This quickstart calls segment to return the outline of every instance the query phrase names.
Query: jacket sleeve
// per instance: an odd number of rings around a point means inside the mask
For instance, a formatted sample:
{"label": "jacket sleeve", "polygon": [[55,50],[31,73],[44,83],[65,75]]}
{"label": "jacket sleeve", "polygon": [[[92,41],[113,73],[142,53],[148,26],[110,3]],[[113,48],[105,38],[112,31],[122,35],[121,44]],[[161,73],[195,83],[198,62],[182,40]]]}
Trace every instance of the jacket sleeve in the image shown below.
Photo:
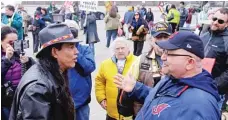
{"label": "jacket sleeve", "polygon": [[43,17],[42,20],[51,22],[52,21],[50,17],[47,15]]}
{"label": "jacket sleeve", "polygon": [[186,20],[186,22],[189,22],[191,18],[191,16],[189,14]]}
{"label": "jacket sleeve", "polygon": [[25,91],[24,90],[24,95],[20,97],[22,97],[20,103],[21,113],[23,120],[36,120],[40,119],[45,120],[52,120],[50,113],[51,105],[51,98],[52,98],[51,94],[48,90],[48,88],[42,85],[38,84],[35,84],[31,86]]}
{"label": "jacket sleeve", "polygon": [[86,76],[90,75],[94,70],[95,70],[96,66],[94,58],[94,55],[90,48],[86,46],[82,46],[82,49],[84,49],[83,52],[83,54],[79,53],[78,55],[77,62],[75,66],[75,69],[78,71],[84,72],[82,74]]}
{"label": "jacket sleeve", "polygon": [[148,13],[146,13],[146,15],[145,20],[148,21],[149,20],[148,17]]}
{"label": "jacket sleeve", "polygon": [[144,102],[149,93],[151,88],[147,86],[142,83],[138,82],[136,82],[136,84],[132,92],[128,93],[128,96],[137,101],[141,103],[145,103]]}
{"label": "jacket sleeve", "polygon": [[104,19],[105,23],[107,23],[108,22],[109,14],[107,14]]}
{"label": "jacket sleeve", "polygon": [[228,68],[227,70],[223,72],[220,76],[215,78],[218,88],[219,94],[224,94],[228,92]]}
{"label": "jacket sleeve", "polygon": [[4,56],[1,58],[1,78],[3,82],[4,79],[6,74],[9,69],[13,64],[11,61]]}
{"label": "jacket sleeve", "polygon": [[99,104],[100,103],[101,103],[102,100],[106,99],[106,94],[105,90],[106,86],[106,79],[104,75],[104,66],[102,63],[101,66],[95,79],[95,90],[96,98]]}
{"label": "jacket sleeve", "polygon": [[19,15],[15,16],[15,17],[12,22],[11,26],[14,26],[16,28],[21,28],[23,24],[22,17]]}
{"label": "jacket sleeve", "polygon": [[38,21],[39,24],[44,25],[45,25],[45,21],[40,19]]}

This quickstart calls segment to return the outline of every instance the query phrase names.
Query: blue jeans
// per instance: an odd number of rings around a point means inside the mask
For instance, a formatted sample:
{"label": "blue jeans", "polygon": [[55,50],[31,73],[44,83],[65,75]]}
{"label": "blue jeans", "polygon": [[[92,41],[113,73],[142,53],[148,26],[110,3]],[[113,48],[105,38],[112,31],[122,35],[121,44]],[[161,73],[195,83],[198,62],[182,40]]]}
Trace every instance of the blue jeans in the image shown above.
{"label": "blue jeans", "polygon": [[88,104],[86,105],[85,105],[76,110],[76,119],[74,120],[89,120],[90,109]]}
{"label": "blue jeans", "polygon": [[1,111],[2,109],[1,114],[2,112],[1,118],[4,120],[9,120],[10,108],[5,107],[1,107]]}
{"label": "blue jeans", "polygon": [[114,40],[115,40],[117,36],[118,29],[114,29],[116,30],[107,30],[106,33],[107,42],[106,47],[109,47],[110,45],[111,37],[113,41]]}
{"label": "blue jeans", "polygon": [[180,20],[179,27],[183,27],[185,22],[185,20]]}

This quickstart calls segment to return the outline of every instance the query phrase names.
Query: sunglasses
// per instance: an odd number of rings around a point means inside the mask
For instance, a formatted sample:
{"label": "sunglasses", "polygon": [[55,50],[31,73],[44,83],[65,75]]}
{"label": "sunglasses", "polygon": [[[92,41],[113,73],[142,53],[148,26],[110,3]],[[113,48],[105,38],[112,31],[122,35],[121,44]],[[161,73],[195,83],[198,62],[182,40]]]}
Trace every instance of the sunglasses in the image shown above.
{"label": "sunglasses", "polygon": [[218,23],[221,24],[225,23],[225,21],[221,19],[216,18],[218,17],[213,17],[212,19],[214,22],[218,20]]}
{"label": "sunglasses", "polygon": [[138,16],[140,14],[135,14],[135,16]]}

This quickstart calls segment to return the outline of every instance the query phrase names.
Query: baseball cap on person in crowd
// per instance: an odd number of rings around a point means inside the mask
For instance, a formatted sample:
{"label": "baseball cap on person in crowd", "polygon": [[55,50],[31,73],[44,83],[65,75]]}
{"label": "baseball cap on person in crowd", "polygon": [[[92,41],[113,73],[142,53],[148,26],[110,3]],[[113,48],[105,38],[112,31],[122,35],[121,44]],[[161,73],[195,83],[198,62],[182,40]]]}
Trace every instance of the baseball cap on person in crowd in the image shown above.
{"label": "baseball cap on person in crowd", "polygon": [[154,37],[156,37],[160,35],[161,34],[167,34],[168,36],[172,34],[172,27],[166,22],[158,22],[155,24],[154,25],[151,31],[151,35]]}
{"label": "baseball cap on person in crowd", "polygon": [[203,43],[199,36],[189,31],[178,31],[180,32],[176,32],[170,36],[168,40],[164,40],[156,42],[158,46],[162,48],[163,49],[170,50],[183,49],[197,56],[202,59],[204,58],[204,50]]}

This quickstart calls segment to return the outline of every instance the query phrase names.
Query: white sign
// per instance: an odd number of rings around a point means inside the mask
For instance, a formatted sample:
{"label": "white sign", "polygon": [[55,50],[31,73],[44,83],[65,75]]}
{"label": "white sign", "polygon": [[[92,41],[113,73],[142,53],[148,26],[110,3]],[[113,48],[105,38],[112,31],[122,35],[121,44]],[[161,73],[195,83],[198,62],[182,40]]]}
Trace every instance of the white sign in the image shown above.
{"label": "white sign", "polygon": [[98,7],[98,1],[80,1],[79,9],[82,10],[94,12],[96,12]]}

